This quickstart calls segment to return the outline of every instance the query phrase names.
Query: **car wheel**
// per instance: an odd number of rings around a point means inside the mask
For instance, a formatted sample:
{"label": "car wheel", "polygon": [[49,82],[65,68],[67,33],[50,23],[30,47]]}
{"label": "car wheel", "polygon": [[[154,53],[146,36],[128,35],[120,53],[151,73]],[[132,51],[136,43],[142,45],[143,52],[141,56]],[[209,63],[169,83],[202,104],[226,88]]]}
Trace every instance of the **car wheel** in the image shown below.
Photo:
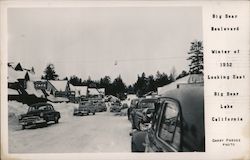
{"label": "car wheel", "polygon": [[22,125],[22,130],[24,130],[25,129],[25,125]]}
{"label": "car wheel", "polygon": [[131,142],[131,151],[134,152],[145,152],[145,149],[141,146],[142,147],[137,146],[133,140]]}
{"label": "car wheel", "polygon": [[54,119],[56,120],[54,120],[56,124],[57,123],[59,122],[59,120],[58,115],[57,117],[56,115]]}
{"label": "car wheel", "polygon": [[43,123],[43,126],[46,127],[48,126],[47,121]]}
{"label": "car wheel", "polygon": [[145,145],[144,147],[145,140],[146,132],[136,132],[132,134],[131,143],[131,151],[134,152],[145,152]]}
{"label": "car wheel", "polygon": [[93,115],[95,115],[95,112],[93,112]]}

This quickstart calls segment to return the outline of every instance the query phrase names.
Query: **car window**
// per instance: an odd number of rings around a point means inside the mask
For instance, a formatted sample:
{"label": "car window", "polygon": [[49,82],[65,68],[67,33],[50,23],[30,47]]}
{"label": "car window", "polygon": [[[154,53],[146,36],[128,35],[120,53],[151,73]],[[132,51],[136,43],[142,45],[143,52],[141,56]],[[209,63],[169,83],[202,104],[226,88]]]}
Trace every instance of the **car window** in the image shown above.
{"label": "car window", "polygon": [[45,105],[43,106],[39,106],[38,110],[47,110],[48,108],[49,107]]}
{"label": "car window", "polygon": [[140,104],[141,108],[149,108],[153,109],[155,107],[154,102],[141,102]]}
{"label": "car window", "polygon": [[47,109],[49,110],[53,110],[53,107],[51,105],[47,105]]}
{"label": "car window", "polygon": [[179,109],[177,104],[170,102],[166,102],[165,105],[163,115],[161,119],[161,123],[160,123],[158,135],[160,139],[174,147],[174,148],[178,150],[180,147],[181,128],[180,123]]}

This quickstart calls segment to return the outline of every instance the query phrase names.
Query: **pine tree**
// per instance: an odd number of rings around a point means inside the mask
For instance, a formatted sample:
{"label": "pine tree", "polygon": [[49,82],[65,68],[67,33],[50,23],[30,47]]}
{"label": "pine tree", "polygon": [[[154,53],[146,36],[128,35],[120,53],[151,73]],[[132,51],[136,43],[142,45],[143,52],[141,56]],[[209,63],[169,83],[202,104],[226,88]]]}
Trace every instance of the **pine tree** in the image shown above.
{"label": "pine tree", "polygon": [[45,74],[46,75],[42,76],[42,79],[51,80],[55,80],[59,77],[58,76],[55,71],[55,68],[53,64],[49,64],[46,68],[44,72]]}
{"label": "pine tree", "polygon": [[191,42],[190,52],[189,50],[188,54],[191,56],[186,59],[191,61],[191,62],[189,66],[189,73],[192,74],[198,74],[203,73],[203,46],[202,41],[193,41],[195,42]]}

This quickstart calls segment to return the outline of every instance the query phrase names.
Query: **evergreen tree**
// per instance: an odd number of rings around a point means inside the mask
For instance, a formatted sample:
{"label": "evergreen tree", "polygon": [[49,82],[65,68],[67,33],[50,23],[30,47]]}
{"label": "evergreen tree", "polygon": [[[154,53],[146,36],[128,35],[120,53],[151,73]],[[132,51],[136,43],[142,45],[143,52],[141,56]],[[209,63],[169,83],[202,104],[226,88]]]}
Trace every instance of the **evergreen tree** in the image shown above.
{"label": "evergreen tree", "polygon": [[79,86],[82,85],[82,81],[81,78],[78,77],[74,75],[72,76],[71,76],[69,81],[70,83],[71,84],[75,86]]}
{"label": "evergreen tree", "polygon": [[58,79],[58,75],[56,74],[54,65],[53,64],[49,64],[45,69],[44,73],[46,74],[43,76],[42,75],[42,79],[50,80],[54,80]]}
{"label": "evergreen tree", "polygon": [[203,46],[202,41],[193,41],[195,42],[191,42],[190,52],[189,50],[188,54],[191,56],[186,59],[191,61],[189,67],[190,67],[189,72],[191,74],[196,74],[203,73]]}
{"label": "evergreen tree", "polygon": [[112,88],[113,94],[114,95],[121,99],[125,99],[125,96],[126,86],[123,81],[120,75],[115,79],[114,80],[112,84]]}

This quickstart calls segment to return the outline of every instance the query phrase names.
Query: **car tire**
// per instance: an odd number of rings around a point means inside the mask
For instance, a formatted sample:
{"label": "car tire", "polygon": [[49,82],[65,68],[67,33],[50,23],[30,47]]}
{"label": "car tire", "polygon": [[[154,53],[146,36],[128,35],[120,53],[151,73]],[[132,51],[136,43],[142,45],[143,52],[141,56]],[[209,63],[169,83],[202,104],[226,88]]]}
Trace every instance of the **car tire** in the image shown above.
{"label": "car tire", "polygon": [[48,126],[47,121],[43,123],[43,127],[47,127]]}
{"label": "car tire", "polygon": [[55,116],[54,119],[55,123],[58,123],[59,121],[59,120],[58,116]]}
{"label": "car tire", "polygon": [[93,112],[93,115],[95,115],[95,112]]}
{"label": "car tire", "polygon": [[22,125],[21,128],[23,131],[25,129],[25,125]]}
{"label": "car tire", "polygon": [[131,151],[134,152],[145,152],[145,148],[144,144],[145,140],[145,134],[146,136],[145,132],[136,132],[138,133],[134,133],[132,134],[131,143]]}

